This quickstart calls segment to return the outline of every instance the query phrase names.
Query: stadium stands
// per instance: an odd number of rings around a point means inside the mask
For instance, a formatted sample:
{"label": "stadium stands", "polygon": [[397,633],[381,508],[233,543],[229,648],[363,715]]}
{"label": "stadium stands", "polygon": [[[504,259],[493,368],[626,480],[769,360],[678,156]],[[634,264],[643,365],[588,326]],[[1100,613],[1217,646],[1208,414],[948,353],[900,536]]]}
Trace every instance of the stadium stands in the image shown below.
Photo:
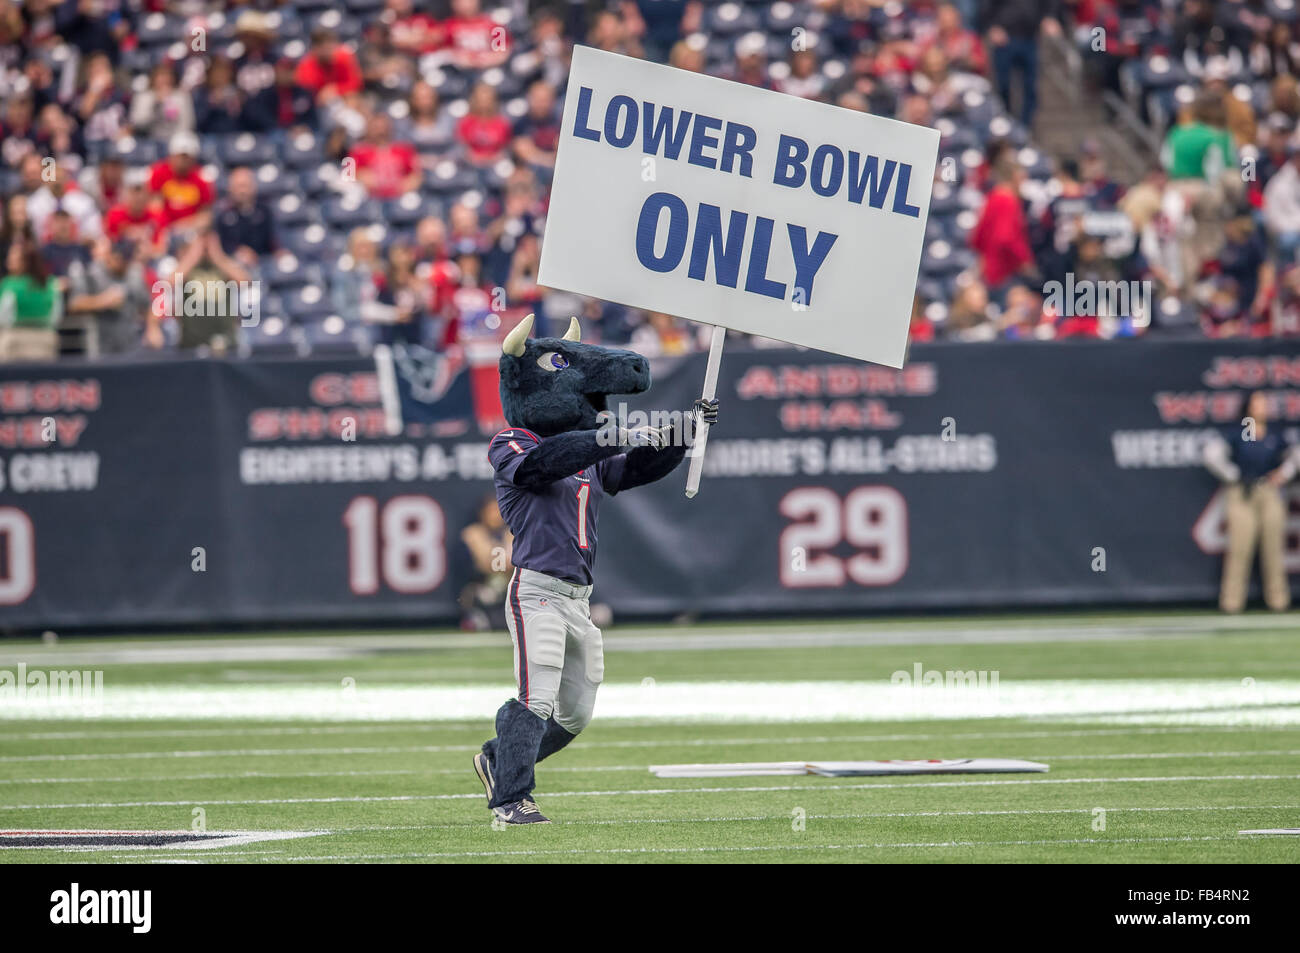
{"label": "stadium stands", "polygon": [[[1003,78],[1004,53],[1025,33],[1024,4],[969,4],[843,0],[775,2],[508,3],[481,9],[479,1],[362,0],[226,3],[189,0],[0,3],[0,191],[4,196],[0,263],[10,290],[49,282],[63,298],[65,352],[130,353],[142,347],[223,350],[232,354],[364,350],[377,341],[412,340],[447,348],[484,319],[484,309],[536,309],[552,323],[581,306],[594,338],[623,343],[633,335],[649,354],[699,347],[693,328],[536,288],[536,241],[542,233],[569,50],[577,41],[940,129],[940,161],[918,286],[913,338],[993,339],[1186,333],[1266,335],[1290,331],[1300,299],[1294,261],[1300,242],[1300,160],[1294,161],[1299,53],[1294,4],[1084,0],[1064,27],[1098,84],[1114,90],[1167,139],[1162,165],[1128,188],[1110,178],[1103,151],[1087,141],[1077,155],[1048,156],[1033,140],[1032,101]],[[1050,289],[1068,275],[1074,280],[1155,285],[1156,308],[1104,307],[1083,316],[1053,303]],[[93,271],[97,288],[144,282],[158,300],[172,283],[209,289],[197,314],[137,313],[111,299],[72,296]],[[256,324],[213,319],[213,282],[255,297]],[[119,211],[123,181],[146,178],[153,207],[147,214]],[[67,252],[52,235],[56,211],[68,211],[79,252]],[[231,172],[252,169],[253,194],[232,195]],[[270,248],[256,246],[263,220],[270,222]],[[369,241],[374,253],[358,263],[355,245]],[[115,252],[132,266],[116,273],[108,266]],[[88,319],[113,333],[83,334]],[[10,256],[15,244],[39,254]]]}

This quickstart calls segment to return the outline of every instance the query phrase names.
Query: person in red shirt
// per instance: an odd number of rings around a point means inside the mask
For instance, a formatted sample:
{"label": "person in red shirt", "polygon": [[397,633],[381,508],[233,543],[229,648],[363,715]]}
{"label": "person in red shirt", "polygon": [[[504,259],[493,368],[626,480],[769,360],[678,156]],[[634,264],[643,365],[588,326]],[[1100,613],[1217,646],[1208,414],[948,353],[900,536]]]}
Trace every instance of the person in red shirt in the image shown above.
{"label": "person in red shirt", "polygon": [[434,52],[442,47],[446,38],[446,27],[428,13],[415,11],[413,0],[387,0],[381,22],[390,22],[388,34],[392,46],[405,53],[416,55]]}
{"label": "person in red shirt", "polygon": [[1034,261],[1029,242],[1027,225],[1019,197],[1019,186],[1024,176],[1024,170],[1014,161],[1008,161],[995,170],[996,183],[988,194],[984,207],[970,237],[971,247],[980,255],[982,279],[990,289],[995,289],[1014,276],[1028,270]]}
{"label": "person in red shirt", "polygon": [[417,224],[415,236],[415,252],[418,274],[427,275],[431,289],[431,310],[437,316],[444,312],[459,282],[459,270],[449,256],[446,226],[442,220],[434,215],[423,219]]}
{"label": "person in red shirt", "polygon": [[491,18],[480,11],[480,0],[452,0],[452,16],[445,23],[448,50],[453,64],[465,68],[481,69],[500,65],[508,59],[510,46],[506,30]]}
{"label": "person in red shirt", "polygon": [[339,43],[337,36],[329,29],[319,28],[311,32],[311,50],[299,63],[295,72],[295,82],[311,91],[320,104],[361,91],[363,85],[363,75],[355,54],[345,46]]}
{"label": "person in red shirt", "polygon": [[165,224],[160,210],[149,207],[149,194],[146,188],[147,173],[134,171],[127,175],[122,200],[109,208],[104,217],[104,234],[114,243],[126,239],[147,250],[145,256],[151,259],[161,254]]}
{"label": "person in red shirt", "polygon": [[936,15],[936,32],[922,45],[926,47],[935,46],[943,52],[954,69],[985,76],[988,72],[988,62],[986,50],[978,34],[964,26],[960,12],[952,3],[945,3],[938,7]]}
{"label": "person in red shirt", "polygon": [[422,180],[423,171],[414,148],[408,143],[392,141],[392,130],[390,118],[385,113],[375,113],[367,122],[365,138],[355,145],[350,154],[356,165],[356,176],[374,199],[389,199],[418,190]]}
{"label": "person in red shirt", "polygon": [[149,179],[149,190],[157,201],[158,208],[165,227],[186,229],[206,224],[214,197],[213,187],[202,174],[198,163],[199,145],[198,138],[191,133],[176,133],[169,142],[169,156],[152,167]]}
{"label": "person in red shirt", "polygon": [[512,125],[501,113],[494,88],[481,82],[473,88],[469,98],[469,111],[457,124],[457,136],[467,150],[468,160],[479,165],[490,164],[502,158],[512,139]]}

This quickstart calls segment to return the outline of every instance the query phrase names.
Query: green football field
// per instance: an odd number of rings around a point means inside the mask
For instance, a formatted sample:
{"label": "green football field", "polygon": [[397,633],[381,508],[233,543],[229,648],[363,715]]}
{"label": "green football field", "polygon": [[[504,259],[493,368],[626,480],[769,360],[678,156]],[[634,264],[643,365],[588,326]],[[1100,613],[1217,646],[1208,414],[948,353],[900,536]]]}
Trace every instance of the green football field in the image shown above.
{"label": "green football field", "polygon": [[[1240,833],[1255,829],[1300,828],[1300,614],[1231,617],[1184,611],[611,627],[606,634],[606,676],[593,725],[571,747],[539,766],[536,799],[553,824],[494,829],[470,761],[511,689],[509,639],[449,632],[295,633],[0,641],[0,831],[180,831],[240,837],[153,847],[3,847],[0,862],[919,862],[1297,862],[1300,837]],[[663,779],[650,766],[682,763],[961,758],[1023,758],[1050,765],[1048,773],[834,778],[807,776]],[[32,673],[63,682],[59,692],[36,690]],[[86,673],[79,689],[65,673]]]}

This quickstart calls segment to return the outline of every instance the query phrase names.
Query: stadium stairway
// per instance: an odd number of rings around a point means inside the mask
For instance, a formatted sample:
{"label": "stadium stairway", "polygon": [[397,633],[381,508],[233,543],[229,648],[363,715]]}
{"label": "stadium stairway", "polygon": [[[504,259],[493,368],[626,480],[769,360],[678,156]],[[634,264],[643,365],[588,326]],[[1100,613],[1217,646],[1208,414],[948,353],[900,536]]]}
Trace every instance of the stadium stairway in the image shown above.
{"label": "stadium stairway", "polygon": [[1040,147],[1055,158],[1078,157],[1084,140],[1092,140],[1100,145],[1112,176],[1125,185],[1135,183],[1155,160],[1146,143],[1123,134],[1123,122],[1117,122],[1108,104],[1104,103],[1099,92],[1086,80],[1079,55],[1066,39],[1042,38],[1040,42],[1039,71],[1039,107],[1035,118],[1034,139]]}

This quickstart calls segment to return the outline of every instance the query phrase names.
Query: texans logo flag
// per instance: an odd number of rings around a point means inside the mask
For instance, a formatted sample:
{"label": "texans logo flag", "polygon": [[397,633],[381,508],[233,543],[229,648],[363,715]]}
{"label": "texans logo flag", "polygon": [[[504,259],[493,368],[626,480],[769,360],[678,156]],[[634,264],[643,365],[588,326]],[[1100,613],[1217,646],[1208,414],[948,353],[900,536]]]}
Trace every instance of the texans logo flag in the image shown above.
{"label": "texans logo flag", "polygon": [[374,350],[379,387],[389,433],[395,435],[412,425],[421,425],[435,432],[457,429],[462,432],[474,415],[473,391],[466,363],[458,348],[440,352],[414,344],[377,345]]}

